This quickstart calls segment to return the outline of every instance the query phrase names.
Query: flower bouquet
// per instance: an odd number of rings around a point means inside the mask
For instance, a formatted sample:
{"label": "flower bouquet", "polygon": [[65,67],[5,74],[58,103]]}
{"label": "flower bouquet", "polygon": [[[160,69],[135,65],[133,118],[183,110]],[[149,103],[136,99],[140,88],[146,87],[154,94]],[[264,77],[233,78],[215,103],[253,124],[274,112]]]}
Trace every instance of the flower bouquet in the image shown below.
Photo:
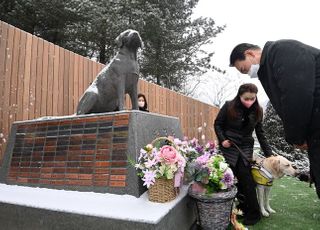
{"label": "flower bouquet", "polygon": [[178,189],[181,185],[185,167],[186,163],[185,159],[179,150],[178,146],[174,144],[173,138],[161,137],[156,139],[151,143],[143,147],[140,151],[140,155],[137,163],[134,165],[138,172],[137,174],[141,177],[144,183],[143,185],[148,188],[149,198],[150,201],[161,202],[166,202],[175,199]]}
{"label": "flower bouquet", "polygon": [[206,153],[195,159],[194,164],[194,181],[197,182],[197,185],[201,184],[205,191],[207,195],[212,193],[221,191],[229,189],[233,186],[234,182],[234,176],[232,170],[230,169],[223,156],[219,154],[215,154],[211,155]]}
{"label": "flower bouquet", "polygon": [[220,154],[213,143],[214,142],[209,142],[205,145],[201,145],[194,140],[188,143],[190,148],[187,151],[186,155],[193,156],[188,158],[188,166],[187,170],[193,181],[193,183],[190,187],[188,193],[196,201],[201,225],[205,229],[226,229],[230,221],[230,216],[232,207],[232,203],[237,191],[234,185],[235,180],[232,170],[226,162],[222,154]]}

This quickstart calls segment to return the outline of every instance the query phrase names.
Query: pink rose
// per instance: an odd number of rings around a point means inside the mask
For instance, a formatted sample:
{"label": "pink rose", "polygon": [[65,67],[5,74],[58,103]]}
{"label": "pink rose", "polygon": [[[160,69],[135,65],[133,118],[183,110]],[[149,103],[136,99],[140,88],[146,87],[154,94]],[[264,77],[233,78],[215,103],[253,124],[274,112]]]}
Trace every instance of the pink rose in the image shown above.
{"label": "pink rose", "polygon": [[165,163],[172,164],[176,163],[178,159],[178,154],[177,150],[173,147],[168,145],[166,145],[162,147],[161,148],[158,156],[160,159],[165,161]]}

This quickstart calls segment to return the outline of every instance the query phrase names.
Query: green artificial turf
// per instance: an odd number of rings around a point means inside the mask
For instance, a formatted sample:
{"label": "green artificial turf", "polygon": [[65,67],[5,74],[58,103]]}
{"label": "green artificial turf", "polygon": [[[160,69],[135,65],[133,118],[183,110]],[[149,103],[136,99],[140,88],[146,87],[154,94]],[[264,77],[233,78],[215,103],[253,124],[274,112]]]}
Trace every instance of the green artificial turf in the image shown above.
{"label": "green artificial turf", "polygon": [[277,212],[268,217],[263,217],[261,221],[255,225],[247,227],[250,230],[271,230],[275,229],[288,230],[315,230],[320,229],[320,201],[317,196],[314,187],[310,188],[308,183],[299,181],[295,178],[287,177],[283,177],[283,178],[275,181],[271,193],[270,206]]}

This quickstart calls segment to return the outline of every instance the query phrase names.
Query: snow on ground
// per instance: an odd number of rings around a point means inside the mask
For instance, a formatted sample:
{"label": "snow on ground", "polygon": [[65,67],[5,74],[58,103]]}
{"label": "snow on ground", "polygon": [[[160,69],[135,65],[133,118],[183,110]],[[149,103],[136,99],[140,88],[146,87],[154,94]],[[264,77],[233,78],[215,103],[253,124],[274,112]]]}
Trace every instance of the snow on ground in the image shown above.
{"label": "snow on ground", "polygon": [[148,200],[147,191],[139,198],[129,195],[101,194],[103,193],[85,192],[71,191],[40,188],[28,187],[13,185],[0,184],[0,202],[25,206],[63,212],[108,218],[120,219],[155,224],[159,222],[187,193],[188,186],[183,186],[180,190],[179,196],[173,201],[165,203],[155,203]]}

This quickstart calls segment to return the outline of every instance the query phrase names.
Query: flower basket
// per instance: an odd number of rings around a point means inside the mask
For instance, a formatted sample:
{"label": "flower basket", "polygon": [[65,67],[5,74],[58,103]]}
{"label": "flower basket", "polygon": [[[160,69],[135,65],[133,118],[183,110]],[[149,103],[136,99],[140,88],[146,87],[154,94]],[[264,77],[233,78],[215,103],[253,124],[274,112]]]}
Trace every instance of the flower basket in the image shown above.
{"label": "flower basket", "polygon": [[226,162],[224,157],[218,151],[213,143],[214,142],[209,142],[205,145],[200,145],[194,138],[189,144],[189,148],[186,148],[186,156],[188,156],[187,169],[188,174],[193,178],[193,182],[188,191],[190,197],[194,199],[196,202],[198,217],[202,229],[226,229],[229,225],[232,208],[232,203],[237,191],[236,187],[234,185],[234,176],[232,170]]}
{"label": "flower basket", "polygon": [[148,194],[149,200],[153,202],[162,203],[164,203],[175,199],[177,195],[178,191],[174,186],[174,182],[173,179],[169,179],[159,178],[160,179],[156,179],[155,183],[149,187]]}
{"label": "flower basket", "polygon": [[232,209],[232,204],[237,192],[236,186],[233,186],[229,189],[225,191],[222,191],[209,194],[201,192],[200,193],[193,188],[194,183],[193,185],[189,187],[188,193],[190,197],[191,197],[195,200],[197,208],[199,221],[202,229],[207,229],[226,230],[230,222],[230,218]]}
{"label": "flower basket", "polygon": [[176,198],[183,180],[183,175],[184,169],[186,162],[184,157],[179,150],[179,147],[174,143],[173,139],[165,137],[159,137],[154,140],[149,144],[145,146],[140,150],[140,155],[137,164],[135,164],[138,174],[144,182],[144,186],[147,186],[149,199],[150,201],[155,202],[162,203],[170,201]]}

